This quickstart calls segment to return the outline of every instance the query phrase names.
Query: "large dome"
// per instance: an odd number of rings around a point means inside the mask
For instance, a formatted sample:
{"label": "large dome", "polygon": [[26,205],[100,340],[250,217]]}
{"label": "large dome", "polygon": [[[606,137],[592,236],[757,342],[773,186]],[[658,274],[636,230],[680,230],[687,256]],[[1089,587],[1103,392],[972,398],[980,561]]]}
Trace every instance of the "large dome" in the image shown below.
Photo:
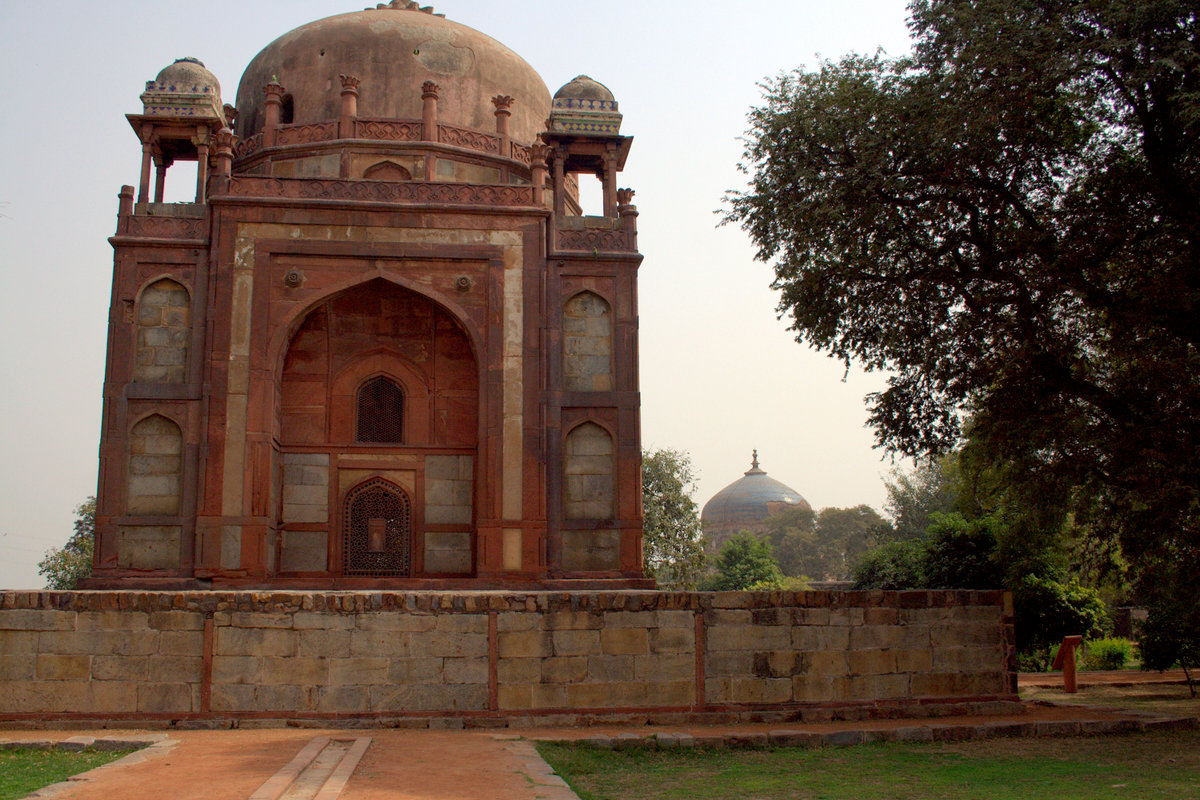
{"label": "large dome", "polygon": [[245,139],[262,129],[264,118],[263,86],[272,81],[280,83],[290,97],[294,123],[308,123],[338,118],[341,106],[339,74],[360,78],[358,112],[364,118],[421,119],[423,82],[432,81],[439,86],[438,113],[439,121],[489,131],[496,129],[492,97],[503,95],[514,97],[508,131],[514,140],[529,144],[544,127],[550,108],[549,90],[539,75],[518,55],[487,35],[400,1],[391,5],[334,16],[306,24],[274,40],[253,59],[243,74],[237,93],[238,134]]}
{"label": "large dome", "polygon": [[746,471],[743,477],[730,484],[713,496],[704,506],[701,516],[706,535],[717,544],[744,529],[753,531],[769,517],[782,511],[797,508],[811,510],[811,506],[799,493],[786,485],[770,477],[761,469],[755,452],[750,470]]}

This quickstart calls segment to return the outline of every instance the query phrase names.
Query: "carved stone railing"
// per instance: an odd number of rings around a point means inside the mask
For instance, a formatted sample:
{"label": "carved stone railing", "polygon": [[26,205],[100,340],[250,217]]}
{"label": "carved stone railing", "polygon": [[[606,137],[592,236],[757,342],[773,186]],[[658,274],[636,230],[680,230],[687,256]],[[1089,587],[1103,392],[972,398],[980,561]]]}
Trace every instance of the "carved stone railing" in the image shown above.
{"label": "carved stone railing", "polygon": [[149,216],[136,214],[126,217],[121,235],[133,237],[164,239],[202,239],[206,235],[204,218],[168,216]]}
{"label": "carved stone railing", "polygon": [[[509,153],[503,152],[503,140],[498,134],[442,123],[437,125],[437,142],[443,144],[483,153],[511,158],[525,165],[530,165],[530,147],[510,141]],[[354,120],[354,138],[364,140],[405,142],[418,142],[425,139],[422,120],[378,119],[359,119]],[[337,140],[339,135],[338,121],[333,120],[324,122],[282,125],[275,130],[275,146],[307,144]],[[236,158],[244,158],[263,149],[263,135],[261,131],[253,136],[238,142],[234,149]]]}
{"label": "carved stone railing", "polygon": [[390,141],[419,141],[423,133],[423,124],[419,121],[379,119],[356,119],[355,124],[355,137],[359,139]]}
{"label": "carved stone railing", "polygon": [[559,226],[554,229],[553,250],[563,252],[584,252],[588,253],[609,252],[636,252],[634,231],[626,227],[620,219],[600,217],[569,217],[560,221]]}
{"label": "carved stone railing", "polygon": [[281,146],[312,143],[333,140],[337,138],[338,130],[337,120],[317,123],[288,125],[281,126],[276,130],[275,139],[275,145]]}
{"label": "carved stone railing", "polygon": [[438,124],[438,142],[444,144],[485,153],[500,155],[501,138],[497,135],[478,131],[448,124]]}
{"label": "carved stone railing", "polygon": [[236,158],[241,158],[257,151],[262,147],[263,134],[260,132],[246,139],[237,140],[234,146],[234,154]]}
{"label": "carved stone railing", "polygon": [[403,182],[272,178],[252,176],[235,176],[230,179],[222,194],[243,197],[313,199],[442,205],[533,206],[533,190],[531,186],[508,185],[480,185],[449,183]]}

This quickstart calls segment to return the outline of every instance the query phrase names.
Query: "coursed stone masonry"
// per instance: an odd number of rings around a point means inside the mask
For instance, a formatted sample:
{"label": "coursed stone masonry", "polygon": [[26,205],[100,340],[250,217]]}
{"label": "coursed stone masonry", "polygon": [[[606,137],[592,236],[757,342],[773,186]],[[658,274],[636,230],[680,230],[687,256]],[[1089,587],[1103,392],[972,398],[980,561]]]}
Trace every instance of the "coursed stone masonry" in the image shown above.
{"label": "coursed stone masonry", "polygon": [[548,719],[577,723],[642,715],[648,721],[859,718],[988,710],[1016,700],[1011,599],[1000,592],[920,592],[600,593],[432,592],[419,593],[253,592],[13,592],[0,594],[0,721],[69,719],[174,720],[181,724],[243,719],[277,720],[351,718],[381,724],[449,719],[465,725],[530,724]]}

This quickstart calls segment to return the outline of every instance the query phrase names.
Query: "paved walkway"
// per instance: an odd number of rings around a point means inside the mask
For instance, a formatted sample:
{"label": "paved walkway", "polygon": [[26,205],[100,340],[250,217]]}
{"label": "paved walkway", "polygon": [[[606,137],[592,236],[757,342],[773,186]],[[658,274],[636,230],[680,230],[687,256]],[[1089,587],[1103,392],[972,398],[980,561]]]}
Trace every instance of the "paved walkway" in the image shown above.
{"label": "paved walkway", "polygon": [[[535,729],[512,732],[364,729],[345,731],[292,728],[203,731],[138,732],[126,730],[0,731],[0,740],[63,740],[74,737],[166,739],[124,762],[98,769],[65,786],[57,785],[48,796],[61,800],[247,800],[274,775],[289,764],[316,736],[347,739],[370,737],[371,743],[336,800],[570,800],[576,797],[536,754],[530,740],[592,739],[611,746],[756,745],[821,736],[825,744],[845,744],[878,739],[955,739],[1000,735],[1048,735],[1146,725],[1146,716],[1084,708],[1026,704],[1020,714],[797,725],[666,726],[642,727],[602,726],[568,729]],[[1106,680],[1103,674],[1087,673],[1084,682]],[[1118,673],[1121,679],[1144,673]],[[1163,681],[1174,677],[1151,673]]]}
{"label": "paved walkway", "polygon": [[[1162,672],[1135,670],[1120,670],[1116,671],[1077,671],[1077,687],[1102,684],[1116,686],[1164,683],[1184,683],[1186,679],[1183,670],[1170,670]],[[1062,687],[1062,672],[1049,672],[1047,673],[1020,673],[1018,677],[1018,688],[1041,686]]]}

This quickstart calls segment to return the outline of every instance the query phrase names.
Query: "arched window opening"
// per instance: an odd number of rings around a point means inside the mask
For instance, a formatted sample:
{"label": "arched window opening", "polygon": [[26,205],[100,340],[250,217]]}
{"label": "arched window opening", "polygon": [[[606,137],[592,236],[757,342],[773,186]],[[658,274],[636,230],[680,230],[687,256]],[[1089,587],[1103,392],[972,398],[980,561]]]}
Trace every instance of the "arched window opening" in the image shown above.
{"label": "arched window opening", "polygon": [[404,397],[403,390],[394,382],[382,375],[365,382],[359,390],[357,400],[357,441],[367,443],[403,443],[403,417]]}
{"label": "arched window opening", "polygon": [[374,478],[353,489],[346,498],[343,515],[343,573],[348,576],[401,577],[410,575],[411,536],[410,531],[411,504],[406,494],[381,478]]}
{"label": "arched window opening", "polygon": [[363,178],[367,180],[390,181],[395,182],[408,181],[412,180],[411,172],[405,167],[390,161],[382,161],[371,166],[364,171]]}
{"label": "arched window opening", "polygon": [[130,448],[127,469],[127,514],[140,516],[179,515],[181,504],[182,465],[182,435],[178,425],[166,417],[154,414],[138,422],[130,431]]}
{"label": "arched window opening", "polygon": [[584,291],[571,297],[564,306],[563,325],[563,369],[565,388],[570,391],[611,391],[615,388],[613,378],[612,313],[608,302],[598,295],[590,291]]}
{"label": "arched window opening", "polygon": [[159,383],[184,383],[186,378],[187,349],[190,336],[190,299],[187,289],[176,281],[164,278],[145,288],[138,300],[136,318],[135,363],[133,369],[133,379],[138,382]]}
{"label": "arched window opening", "polygon": [[294,99],[292,93],[284,94],[281,100],[280,120],[280,124],[291,124],[294,120]]}
{"label": "arched window opening", "polygon": [[564,514],[566,519],[612,519],[615,508],[613,442],[611,435],[601,426],[592,422],[586,422],[571,430],[566,438],[564,466],[565,478]]}

